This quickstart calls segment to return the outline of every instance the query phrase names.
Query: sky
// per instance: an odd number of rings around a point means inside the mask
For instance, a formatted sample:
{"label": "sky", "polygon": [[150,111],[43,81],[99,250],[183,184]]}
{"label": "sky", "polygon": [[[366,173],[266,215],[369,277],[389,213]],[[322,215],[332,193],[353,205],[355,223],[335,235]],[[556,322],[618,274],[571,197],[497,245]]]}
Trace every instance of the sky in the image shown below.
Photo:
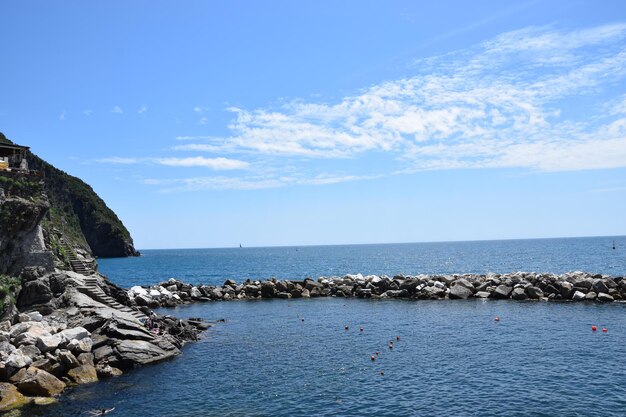
{"label": "sky", "polygon": [[138,249],[374,243],[626,235],[626,5],[625,1],[361,1],[115,1],[45,1],[1,2],[0,131],[59,168],[88,182],[128,227]]}

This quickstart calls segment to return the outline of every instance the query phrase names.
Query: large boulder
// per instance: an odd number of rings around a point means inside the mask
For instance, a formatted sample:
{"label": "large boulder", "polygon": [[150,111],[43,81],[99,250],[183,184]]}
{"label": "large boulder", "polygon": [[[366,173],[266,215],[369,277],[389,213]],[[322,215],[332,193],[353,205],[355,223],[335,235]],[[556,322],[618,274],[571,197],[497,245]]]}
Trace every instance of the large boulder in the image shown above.
{"label": "large boulder", "polygon": [[606,293],[600,292],[597,296],[597,301],[604,302],[612,302],[614,301],[614,297]]}
{"label": "large boulder", "polygon": [[64,330],[59,333],[58,334],[62,337],[68,342],[72,340],[72,339],[81,340],[90,336],[91,335],[89,331],[82,327],[77,327]]}
{"label": "large boulder", "polygon": [[46,303],[51,300],[53,295],[48,283],[47,280],[41,279],[24,283],[19,295],[17,302],[17,307],[24,307],[33,305]]}
{"label": "large boulder", "polygon": [[78,384],[84,384],[94,382],[98,380],[96,369],[93,365],[86,364],[70,369],[66,375],[74,382]]}
{"label": "large boulder", "polygon": [[572,296],[572,300],[575,301],[582,301],[586,299],[586,294],[580,291],[575,291],[573,295]]}
{"label": "large boulder", "polygon": [[472,296],[473,292],[469,289],[462,285],[459,285],[457,281],[457,284],[455,285],[450,289],[449,296],[450,299],[466,299],[471,296]]}
{"label": "large boulder", "polygon": [[47,397],[59,394],[64,390],[66,384],[51,374],[35,367],[32,366],[27,369],[23,369],[11,378],[11,381],[15,383],[20,392],[32,396],[43,396]]}
{"label": "large boulder", "polygon": [[21,407],[29,403],[29,399],[19,392],[13,384],[2,382],[0,385],[0,412],[6,411]]}
{"label": "large boulder", "polygon": [[120,365],[127,368],[139,365],[144,365],[164,360],[174,356],[181,352],[177,349],[169,352],[162,349],[154,344],[147,341],[139,340],[123,340],[116,344],[114,349],[120,359]]}
{"label": "large boulder", "polygon": [[513,290],[511,294],[511,298],[515,300],[524,300],[528,298],[528,297],[523,287],[518,287],[514,289]]}
{"label": "large boulder", "polygon": [[501,299],[508,299],[513,289],[509,286],[502,284],[497,286],[495,290],[491,293],[492,298]]}
{"label": "large boulder", "polygon": [[599,294],[599,293],[603,293],[608,294],[609,290],[609,289],[603,279],[594,279],[592,285],[595,292]]}
{"label": "large boulder", "polygon": [[538,299],[543,297],[544,295],[542,290],[538,287],[532,286],[528,286],[525,290],[526,293],[530,299]]}
{"label": "large boulder", "polygon": [[41,336],[37,338],[36,345],[43,353],[55,350],[60,344],[64,342],[64,340],[62,336],[58,334],[47,336]]}

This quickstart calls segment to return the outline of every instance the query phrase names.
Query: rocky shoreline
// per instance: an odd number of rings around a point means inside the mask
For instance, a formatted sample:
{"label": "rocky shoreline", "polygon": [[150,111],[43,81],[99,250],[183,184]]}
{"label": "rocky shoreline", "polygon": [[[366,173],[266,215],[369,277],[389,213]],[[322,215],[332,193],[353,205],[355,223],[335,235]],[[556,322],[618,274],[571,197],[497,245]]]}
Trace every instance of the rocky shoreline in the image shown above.
{"label": "rocky shoreline", "polygon": [[315,297],[352,297],[378,299],[393,298],[422,300],[463,299],[477,298],[482,299],[540,300],[545,301],[582,301],[609,302],[626,300],[626,282],[623,278],[577,271],[558,275],[546,273],[518,272],[507,274],[470,274],[397,276],[355,275],[349,274],[342,277],[321,277],[317,279],[293,280],[249,280],[239,283],[229,279],[222,286],[194,285],[172,278],[153,286],[135,286],[128,290],[131,305],[149,307],[169,307],[198,302],[241,300],[306,298]]}
{"label": "rocky shoreline", "polygon": [[88,276],[69,271],[56,270],[50,274],[41,268],[27,268],[22,275],[23,287],[17,302],[16,309],[9,320],[0,321],[0,412],[19,408],[28,404],[49,404],[54,402],[67,386],[94,382],[100,379],[117,376],[135,367],[159,362],[181,354],[181,348],[186,342],[196,340],[201,332],[212,325],[197,319],[181,320],[171,316],[157,315],[147,308],[133,309],[125,291],[98,274]]}

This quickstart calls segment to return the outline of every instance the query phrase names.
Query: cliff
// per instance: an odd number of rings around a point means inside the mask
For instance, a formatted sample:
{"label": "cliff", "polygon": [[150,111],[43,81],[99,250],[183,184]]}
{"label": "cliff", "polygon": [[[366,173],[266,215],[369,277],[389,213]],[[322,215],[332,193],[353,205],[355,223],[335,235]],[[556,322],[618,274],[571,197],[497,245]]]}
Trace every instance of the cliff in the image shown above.
{"label": "cliff", "polygon": [[[90,186],[81,180],[58,169],[30,152],[25,155],[31,169],[43,173],[43,190],[47,195],[50,207],[42,224],[45,237],[49,246],[56,246],[55,236],[62,234],[67,242],[76,248],[81,248],[89,254],[98,257],[115,257],[138,256],[139,252],[135,249],[129,232],[117,216],[94,191]],[[0,143],[12,143],[0,132]]]}

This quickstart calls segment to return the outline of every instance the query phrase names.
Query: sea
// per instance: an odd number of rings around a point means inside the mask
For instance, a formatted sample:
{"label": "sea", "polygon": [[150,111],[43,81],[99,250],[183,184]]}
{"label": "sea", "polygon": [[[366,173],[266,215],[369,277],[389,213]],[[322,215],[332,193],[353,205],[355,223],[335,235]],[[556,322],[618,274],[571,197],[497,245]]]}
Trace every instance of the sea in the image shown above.
{"label": "sea", "polygon": [[[223,321],[208,330],[198,342],[185,345],[182,355],[166,362],[130,371],[123,376],[69,389],[56,405],[25,409],[22,416],[86,416],[90,410],[115,407],[110,416],[512,416],[626,416],[626,368],[623,357],[626,338],[626,303],[521,302],[486,300],[426,301],[319,298],[307,299],[212,302],[159,310],[161,314]],[[139,258],[99,259],[99,270],[120,286],[150,285],[173,277],[196,284],[220,285],[227,279],[302,279],[307,277],[340,276],[348,273],[404,275],[530,271],[560,273],[577,270],[623,277],[626,273],[626,236],[609,237],[362,245],[165,250],[144,250]],[[592,324],[608,331],[591,331]]]}

